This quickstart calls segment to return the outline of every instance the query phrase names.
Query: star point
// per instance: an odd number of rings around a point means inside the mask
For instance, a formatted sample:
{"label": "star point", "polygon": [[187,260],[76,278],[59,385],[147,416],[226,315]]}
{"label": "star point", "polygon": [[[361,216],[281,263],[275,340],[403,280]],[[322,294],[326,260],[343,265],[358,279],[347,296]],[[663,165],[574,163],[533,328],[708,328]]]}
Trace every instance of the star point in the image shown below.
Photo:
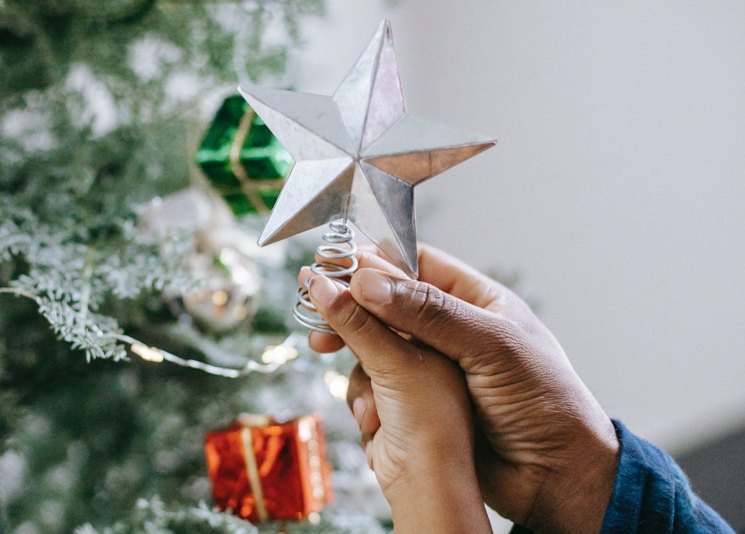
{"label": "star point", "polygon": [[341,218],[348,219],[383,250],[396,265],[413,277],[418,275],[414,197],[414,186],[429,179],[493,146],[496,140],[407,114],[389,22],[384,19],[368,46],[331,97],[273,89],[247,84],[240,87],[240,92],[296,161],[259,240],[259,245],[264,246]]}

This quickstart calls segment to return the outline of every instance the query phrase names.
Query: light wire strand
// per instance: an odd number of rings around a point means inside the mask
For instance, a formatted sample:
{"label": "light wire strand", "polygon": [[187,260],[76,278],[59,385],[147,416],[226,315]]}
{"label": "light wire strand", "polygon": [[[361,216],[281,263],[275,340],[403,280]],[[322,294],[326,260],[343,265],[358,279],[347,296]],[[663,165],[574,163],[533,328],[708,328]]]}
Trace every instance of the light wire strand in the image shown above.
{"label": "light wire strand", "polygon": [[[213,365],[197,360],[184,358],[160,348],[150,346],[131,336],[125,334],[111,333],[105,333],[96,327],[96,334],[103,339],[113,339],[128,344],[131,352],[139,356],[144,360],[158,363],[164,361],[180,366],[198,370],[213,375],[231,378],[237,378],[249,375],[253,373],[269,374],[274,372],[285,363],[270,363],[262,364],[252,360],[248,361],[244,368],[232,368]],[[0,293],[24,297],[34,301],[40,306],[41,300],[38,295],[23,289],[10,287],[0,287]],[[296,344],[296,334],[291,334],[281,345],[294,348]]]}

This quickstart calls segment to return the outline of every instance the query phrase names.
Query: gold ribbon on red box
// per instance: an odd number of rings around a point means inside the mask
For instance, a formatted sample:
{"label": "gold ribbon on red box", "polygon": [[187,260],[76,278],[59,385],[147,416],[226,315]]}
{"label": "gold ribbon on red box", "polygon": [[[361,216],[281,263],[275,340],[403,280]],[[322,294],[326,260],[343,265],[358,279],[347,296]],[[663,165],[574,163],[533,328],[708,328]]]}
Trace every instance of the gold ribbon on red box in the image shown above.
{"label": "gold ribbon on red box", "polygon": [[215,506],[253,522],[261,522],[269,520],[300,520],[315,512],[320,512],[333,498],[330,482],[330,469],[326,459],[325,440],[319,417],[315,415],[301,417],[285,423],[279,423],[269,416],[245,415],[225,429],[207,434],[205,445],[208,472],[212,481]]}

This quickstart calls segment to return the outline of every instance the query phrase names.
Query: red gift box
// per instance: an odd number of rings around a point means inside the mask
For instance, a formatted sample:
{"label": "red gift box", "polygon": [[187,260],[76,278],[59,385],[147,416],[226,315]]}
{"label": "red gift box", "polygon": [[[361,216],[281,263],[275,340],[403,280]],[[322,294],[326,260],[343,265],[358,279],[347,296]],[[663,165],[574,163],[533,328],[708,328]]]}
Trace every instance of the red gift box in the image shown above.
{"label": "red gift box", "polygon": [[269,416],[246,415],[241,417],[226,429],[208,433],[205,440],[205,451],[209,476],[212,482],[215,505],[223,510],[229,510],[239,516],[252,522],[261,522],[269,520],[300,520],[314,512],[318,512],[333,499],[323,431],[318,415],[306,416],[281,424]]}

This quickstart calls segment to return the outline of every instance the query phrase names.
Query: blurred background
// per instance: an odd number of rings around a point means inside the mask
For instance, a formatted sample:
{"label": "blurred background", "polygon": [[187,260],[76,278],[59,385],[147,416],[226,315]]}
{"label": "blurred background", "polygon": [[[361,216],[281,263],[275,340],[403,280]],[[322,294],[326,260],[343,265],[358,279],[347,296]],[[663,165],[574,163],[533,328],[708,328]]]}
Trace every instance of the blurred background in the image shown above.
{"label": "blurred background", "polygon": [[498,147],[417,188],[418,236],[486,271],[520,274],[519,292],[537,302],[540,316],[559,339],[577,371],[612,417],[621,419],[638,434],[672,452],[688,470],[695,488],[738,528],[745,528],[745,307],[745,151],[741,147],[745,132],[745,5],[741,2],[599,2],[406,1],[390,4],[344,0],[330,1],[327,18],[313,23],[302,58],[298,86],[312,92],[331,93],[381,17],[391,19],[408,110],[497,137]]}
{"label": "blurred background", "polygon": [[[243,111],[228,120],[216,110],[241,80],[331,95],[383,18],[391,19],[408,111],[498,138],[497,147],[416,189],[419,238],[514,286],[555,334],[580,375],[612,417],[623,420],[634,432],[671,452],[690,476],[695,490],[739,531],[745,529],[745,222],[745,3],[734,1],[518,2],[470,0],[292,0],[231,2],[146,0],[78,1],[0,0],[0,165],[0,166],[0,292],[36,298],[36,303],[3,295],[0,301],[0,533],[61,534],[90,521],[80,534],[123,521],[116,532],[169,534],[176,532],[234,533],[235,523],[196,504],[213,498],[202,455],[204,433],[223,426],[244,410],[287,417],[319,410],[325,414],[339,502],[320,525],[293,526],[291,532],[381,534],[391,527],[388,512],[356,442],[356,429],[343,401],[351,355],[312,356],[291,319],[296,273],[318,242],[319,231],[260,251],[254,246],[261,219],[235,217],[214,202],[215,180],[199,158],[211,135],[234,134]],[[143,342],[218,366],[277,365],[278,371],[229,380],[137,358],[132,343],[92,336],[100,330],[137,336]],[[191,293],[176,275],[218,283],[206,293]],[[496,533],[506,533],[511,525],[492,513]],[[141,244],[134,228],[158,236],[153,243]],[[169,232],[190,232],[184,249]],[[288,163],[274,146],[274,164]]]}

